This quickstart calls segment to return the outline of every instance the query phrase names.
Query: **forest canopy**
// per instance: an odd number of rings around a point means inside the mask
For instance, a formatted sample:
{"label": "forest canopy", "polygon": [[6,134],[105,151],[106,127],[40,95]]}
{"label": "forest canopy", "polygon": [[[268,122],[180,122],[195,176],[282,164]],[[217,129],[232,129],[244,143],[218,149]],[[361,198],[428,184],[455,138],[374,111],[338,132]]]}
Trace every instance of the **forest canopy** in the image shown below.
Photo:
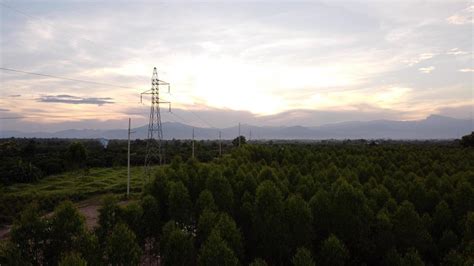
{"label": "forest canopy", "polygon": [[26,263],[41,264],[75,260],[89,263],[136,264],[145,259],[160,257],[164,265],[418,265],[472,265],[474,259],[474,150],[456,145],[416,144],[367,145],[369,144],[249,144],[237,147],[225,156],[206,162],[176,157],[171,163],[159,168],[145,188],[140,201],[121,207],[112,199],[107,199],[100,211],[99,225],[93,233],[83,229],[83,219],[68,202],[58,206],[53,217],[41,217],[35,208],[27,209],[15,223],[10,241],[3,244],[0,262],[5,264],[13,258],[22,258]]}

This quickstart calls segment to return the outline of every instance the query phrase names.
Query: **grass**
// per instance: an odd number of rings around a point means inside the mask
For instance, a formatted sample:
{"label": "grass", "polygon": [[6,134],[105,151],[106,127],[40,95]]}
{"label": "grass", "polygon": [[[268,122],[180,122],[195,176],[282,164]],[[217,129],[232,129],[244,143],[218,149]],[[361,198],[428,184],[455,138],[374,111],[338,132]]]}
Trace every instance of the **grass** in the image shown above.
{"label": "grass", "polygon": [[[105,194],[115,194],[121,196],[126,194],[127,182],[127,167],[116,167],[114,168],[92,168],[87,175],[80,171],[69,172],[52,176],[46,177],[35,183],[21,184],[15,184],[6,187],[0,188],[0,223],[9,223],[24,207],[32,202],[36,202],[40,208],[46,211],[50,211],[61,201],[66,200],[79,201]],[[131,171],[130,190],[131,194],[135,196],[141,192],[145,183],[146,178],[143,167],[132,167]]]}

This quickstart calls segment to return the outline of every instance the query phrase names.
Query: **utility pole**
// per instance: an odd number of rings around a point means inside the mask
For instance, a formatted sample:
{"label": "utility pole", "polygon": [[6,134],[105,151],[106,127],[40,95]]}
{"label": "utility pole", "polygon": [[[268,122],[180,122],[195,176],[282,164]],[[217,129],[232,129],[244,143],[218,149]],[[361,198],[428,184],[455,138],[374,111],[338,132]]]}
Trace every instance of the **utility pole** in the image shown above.
{"label": "utility pole", "polygon": [[151,94],[151,103],[149,119],[147,142],[146,148],[145,163],[145,174],[150,178],[152,165],[158,163],[161,165],[163,156],[162,151],[161,143],[163,139],[163,133],[161,121],[160,104],[168,104],[169,108],[169,112],[171,112],[171,103],[168,101],[161,101],[160,96],[160,86],[164,85],[168,86],[168,94],[170,91],[170,84],[164,81],[158,79],[158,75],[156,67],[154,67],[151,82],[152,86],[150,90],[140,93],[141,101],[144,94]]}
{"label": "utility pole", "polygon": [[238,145],[240,148],[241,144],[241,136],[240,138],[241,134],[241,126],[239,121],[238,128],[238,132],[239,130],[238,135]]}
{"label": "utility pole", "polygon": [[221,131],[219,131],[219,157],[223,156],[222,155],[222,146],[221,135]]}
{"label": "utility pole", "polygon": [[130,145],[131,133],[135,133],[131,131],[131,118],[129,118],[128,129],[128,142],[127,163],[127,198],[129,197],[130,191],[130,181],[131,177],[130,172]]}
{"label": "utility pole", "polygon": [[195,150],[194,135],[194,128],[193,126],[192,133],[192,158],[196,157],[195,156]]}

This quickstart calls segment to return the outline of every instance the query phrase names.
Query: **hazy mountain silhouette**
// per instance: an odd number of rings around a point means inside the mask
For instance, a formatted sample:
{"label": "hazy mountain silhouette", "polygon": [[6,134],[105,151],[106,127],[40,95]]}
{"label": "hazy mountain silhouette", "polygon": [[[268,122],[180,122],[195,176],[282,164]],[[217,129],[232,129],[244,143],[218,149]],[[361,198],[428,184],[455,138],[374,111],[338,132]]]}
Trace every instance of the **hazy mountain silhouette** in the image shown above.
{"label": "hazy mountain silhouette", "polygon": [[[425,119],[414,121],[375,120],[366,122],[354,121],[330,124],[314,127],[295,126],[287,127],[279,127],[257,126],[241,124],[241,134],[249,138],[251,131],[252,139],[364,139],[449,139],[458,138],[472,131],[474,127],[473,121],[468,119],[458,119],[436,115],[432,115]],[[90,129],[70,129],[51,133],[42,132],[0,131],[0,138],[18,137],[55,138],[94,138],[127,139],[127,129],[104,130]],[[218,139],[218,131],[222,131],[222,139],[232,139],[238,135],[238,126],[226,128],[203,128],[195,127],[195,133],[196,139]],[[164,139],[190,139],[193,127],[185,124],[170,122],[163,122]],[[133,139],[139,138],[143,139],[147,137],[147,125],[133,129]]]}

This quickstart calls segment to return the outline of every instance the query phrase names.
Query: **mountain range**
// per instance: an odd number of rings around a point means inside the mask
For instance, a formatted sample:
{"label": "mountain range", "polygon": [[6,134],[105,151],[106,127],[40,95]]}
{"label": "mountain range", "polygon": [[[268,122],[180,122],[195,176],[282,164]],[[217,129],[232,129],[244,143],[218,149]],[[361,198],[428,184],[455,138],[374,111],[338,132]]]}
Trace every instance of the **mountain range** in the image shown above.
{"label": "mountain range", "polygon": [[[436,115],[431,115],[425,119],[413,121],[396,121],[392,120],[356,121],[328,124],[313,127],[297,126],[290,126],[272,127],[241,124],[241,135],[253,139],[303,139],[307,140],[330,139],[455,139],[467,134],[474,130],[474,121],[470,119],[459,119]],[[26,132],[6,130],[0,130],[0,138],[69,138],[88,139],[92,138],[127,139],[127,129],[100,130],[96,129],[69,129],[56,132]],[[234,139],[238,134],[238,126],[218,129],[214,128],[194,127],[195,139],[218,139],[219,130],[223,139]],[[163,134],[165,139],[191,139],[193,126],[174,122],[163,122]],[[148,126],[144,125],[133,129],[132,139],[146,139]]]}

